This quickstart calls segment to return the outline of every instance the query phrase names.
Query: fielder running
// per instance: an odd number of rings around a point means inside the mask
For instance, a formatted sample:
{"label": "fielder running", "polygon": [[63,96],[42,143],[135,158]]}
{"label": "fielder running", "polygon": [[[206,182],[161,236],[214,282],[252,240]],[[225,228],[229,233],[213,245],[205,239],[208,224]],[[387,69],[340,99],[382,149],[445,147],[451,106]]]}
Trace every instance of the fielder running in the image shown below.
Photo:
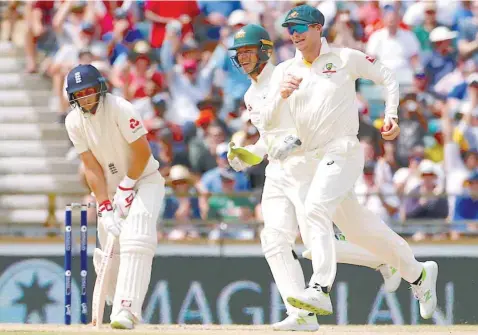
{"label": "fielder running", "polygon": [[[265,226],[261,234],[262,248],[280,293],[286,305],[288,316],[284,321],[272,325],[275,330],[316,331],[318,327],[316,315],[301,312],[286,302],[288,295],[301,293],[306,286],[301,266],[293,249],[299,226],[303,239],[307,233],[303,205],[304,197],[300,197],[301,191],[307,189],[310,181],[306,178],[298,180],[290,175],[290,169],[302,164],[303,158],[298,156],[296,160],[289,160],[286,168],[277,160],[271,159],[266,169],[266,179],[262,200],[262,208]],[[282,111],[280,125],[272,131],[265,131],[259,126],[260,110],[256,108],[267,93],[272,73],[275,67],[269,61],[272,50],[272,43],[266,30],[261,26],[249,24],[236,33],[231,49],[236,51],[236,55],[232,58],[233,63],[250,77],[252,83],[244,98],[252,122],[259,130],[261,137],[256,144],[244,147],[236,147],[234,143],[230,142],[228,157],[230,165],[238,172],[259,163],[268,152],[268,148],[276,139],[282,140],[284,136],[294,131],[294,125],[288,110]],[[398,288],[401,279],[399,275],[368,251],[345,241],[335,241],[338,262],[365,266],[380,270],[384,276],[386,290],[393,292]],[[308,248],[310,244],[304,239]]]}
{"label": "fielder running", "polygon": [[[109,94],[104,79],[93,65],[80,65],[68,72],[66,89],[72,109],[66,119],[66,127],[70,138],[84,165],[86,179],[98,202],[98,235],[101,245],[105,246],[108,232],[116,236],[115,254],[111,272],[112,283],[109,287],[108,295],[113,304],[110,327],[118,329],[132,329],[141,319],[142,306],[150,281],[152,262],[157,244],[156,224],[164,195],[164,180],[158,171],[159,164],[153,157],[145,136],[147,132],[133,106],[123,98]],[[96,249],[94,259],[101,258],[101,250]],[[94,266],[98,272],[97,261]]]}
{"label": "fielder running", "polygon": [[[324,19],[323,13],[313,7],[303,4],[289,11],[283,24],[287,29],[295,46],[303,55],[279,64],[273,72],[268,96],[260,107],[262,127],[267,131],[281,126],[284,106],[288,107],[296,129],[293,134],[300,138],[306,163],[292,172],[298,178],[312,169],[312,176],[305,202],[306,220],[309,230],[314,273],[307,289],[299,294],[291,294],[287,299],[291,305],[313,313],[326,315],[333,312],[329,292],[335,278],[336,270],[336,255],[334,251],[334,236],[332,219],[350,241],[368,250],[399,270],[402,277],[409,282],[420,304],[420,315],[426,319],[431,318],[437,306],[436,287],[438,267],[435,262],[420,263],[415,258],[408,244],[374,214],[359,204],[353,192],[353,186],[363,170],[364,155],[357,138],[359,123],[356,103],[355,81],[359,78],[369,79],[378,84],[384,85],[387,91],[384,126],[381,136],[386,140],[394,140],[399,133],[397,110],[399,99],[399,88],[392,72],[375,59],[358,51],[346,48],[331,48],[321,36]],[[286,138],[277,156],[283,158],[290,154],[285,160],[294,159],[296,151]]]}

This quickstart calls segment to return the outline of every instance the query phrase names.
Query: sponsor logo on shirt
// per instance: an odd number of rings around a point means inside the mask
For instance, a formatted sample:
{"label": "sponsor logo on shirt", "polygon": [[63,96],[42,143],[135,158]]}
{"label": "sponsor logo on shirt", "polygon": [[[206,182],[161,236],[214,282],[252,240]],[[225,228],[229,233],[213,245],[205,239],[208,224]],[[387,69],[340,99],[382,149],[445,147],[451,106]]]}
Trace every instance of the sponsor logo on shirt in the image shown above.
{"label": "sponsor logo on shirt", "polygon": [[133,133],[135,133],[140,129],[142,128],[141,123],[137,120],[133,118],[129,119],[130,127],[133,131]]}
{"label": "sponsor logo on shirt", "polygon": [[376,60],[376,58],[366,55],[366,58],[370,63],[375,64]]}

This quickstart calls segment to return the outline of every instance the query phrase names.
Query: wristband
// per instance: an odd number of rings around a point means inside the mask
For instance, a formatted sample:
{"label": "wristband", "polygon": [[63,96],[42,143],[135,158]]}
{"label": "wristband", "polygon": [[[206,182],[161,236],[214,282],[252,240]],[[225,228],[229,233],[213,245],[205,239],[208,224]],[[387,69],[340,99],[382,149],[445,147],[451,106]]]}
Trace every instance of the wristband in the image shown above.
{"label": "wristband", "polygon": [[113,209],[113,207],[110,200],[106,200],[99,204],[99,209],[98,207],[99,212],[108,211],[112,211]]}

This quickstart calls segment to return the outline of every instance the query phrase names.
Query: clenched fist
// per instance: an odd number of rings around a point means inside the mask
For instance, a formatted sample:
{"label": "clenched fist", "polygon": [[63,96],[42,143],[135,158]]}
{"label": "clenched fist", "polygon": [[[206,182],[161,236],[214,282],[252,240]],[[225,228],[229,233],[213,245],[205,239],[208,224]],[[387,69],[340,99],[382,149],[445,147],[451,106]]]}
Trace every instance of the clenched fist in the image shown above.
{"label": "clenched fist", "polygon": [[280,94],[283,99],[287,99],[294,91],[298,89],[302,79],[301,77],[297,77],[293,75],[289,74],[287,74],[281,84],[280,89]]}

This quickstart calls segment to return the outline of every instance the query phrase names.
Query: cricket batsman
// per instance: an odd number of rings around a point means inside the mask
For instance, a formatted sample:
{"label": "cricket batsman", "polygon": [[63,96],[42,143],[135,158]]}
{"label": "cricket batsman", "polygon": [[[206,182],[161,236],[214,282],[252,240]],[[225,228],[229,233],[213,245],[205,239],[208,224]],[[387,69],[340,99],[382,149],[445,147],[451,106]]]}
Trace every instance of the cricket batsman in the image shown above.
{"label": "cricket batsman", "polygon": [[346,48],[331,48],[321,36],[325,18],[319,10],[308,5],[300,5],[289,11],[282,26],[287,28],[291,39],[301,55],[278,65],[273,72],[268,96],[260,107],[262,128],[266,131],[280,127],[284,116],[283,109],[287,106],[295,126],[295,132],[285,138],[281,147],[272,154],[282,159],[284,166],[298,154],[297,148],[287,145],[290,137],[297,136],[301,142],[300,150],[304,152],[305,163],[291,172],[299,178],[313,170],[305,200],[305,211],[310,240],[314,273],[307,289],[300,293],[290,294],[287,300],[292,306],[321,315],[332,314],[332,306],[329,294],[336,275],[336,255],[334,251],[334,241],[333,220],[349,241],[366,249],[400,271],[402,278],[409,282],[414,293],[420,304],[420,315],[426,319],[431,318],[437,306],[436,287],[438,267],[434,261],[420,263],[415,258],[409,245],[374,214],[359,204],[353,191],[353,186],[363,170],[364,155],[357,137],[359,126],[355,87],[355,81],[359,78],[369,79],[385,87],[387,92],[384,125],[381,136],[386,140],[394,140],[400,132],[397,113],[399,101],[399,86],[392,72],[377,60],[359,51]]}
{"label": "cricket batsman", "polygon": [[[316,331],[319,327],[316,316],[312,313],[303,312],[287,303],[286,299],[289,295],[301,293],[306,286],[301,266],[293,249],[299,228],[304,238],[307,233],[303,203],[305,199],[303,190],[308,188],[309,178],[296,179],[289,171],[303,164],[303,157],[297,156],[295,160],[289,160],[284,168],[278,159],[271,159],[266,169],[266,179],[262,199],[262,208],[265,226],[261,234],[262,248],[280,293],[286,305],[288,316],[284,321],[272,325],[274,330],[301,331]],[[269,89],[271,77],[275,67],[269,61],[273,45],[268,33],[263,27],[250,23],[236,33],[232,49],[237,53],[231,58],[236,67],[241,69],[251,78],[251,85],[244,97],[252,123],[258,128],[261,136],[257,143],[244,147],[236,147],[234,143],[230,142],[228,157],[230,165],[238,172],[262,161],[263,157],[275,148],[274,142],[278,140],[282,142],[283,138],[296,130],[286,105],[281,114],[280,125],[268,132],[261,128],[259,107]],[[366,266],[380,270],[385,280],[385,290],[392,292],[398,288],[401,280],[400,275],[368,251],[345,241],[337,240],[335,246],[338,262]],[[308,248],[310,244],[304,239]]]}
{"label": "cricket batsman", "polygon": [[[107,93],[106,81],[93,65],[79,65],[68,72],[66,89],[72,109],[65,122],[69,137],[84,164],[86,179],[98,202],[98,235],[101,246],[105,246],[108,232],[117,237],[111,273],[112,282],[108,291],[108,296],[113,302],[110,327],[117,329],[132,329],[141,319],[142,305],[149,285],[153,258],[157,244],[156,224],[164,195],[164,180],[158,171],[159,163],[153,158],[146,136],[147,132],[133,106],[123,98]],[[101,250],[96,248],[94,258],[101,257]]]}

